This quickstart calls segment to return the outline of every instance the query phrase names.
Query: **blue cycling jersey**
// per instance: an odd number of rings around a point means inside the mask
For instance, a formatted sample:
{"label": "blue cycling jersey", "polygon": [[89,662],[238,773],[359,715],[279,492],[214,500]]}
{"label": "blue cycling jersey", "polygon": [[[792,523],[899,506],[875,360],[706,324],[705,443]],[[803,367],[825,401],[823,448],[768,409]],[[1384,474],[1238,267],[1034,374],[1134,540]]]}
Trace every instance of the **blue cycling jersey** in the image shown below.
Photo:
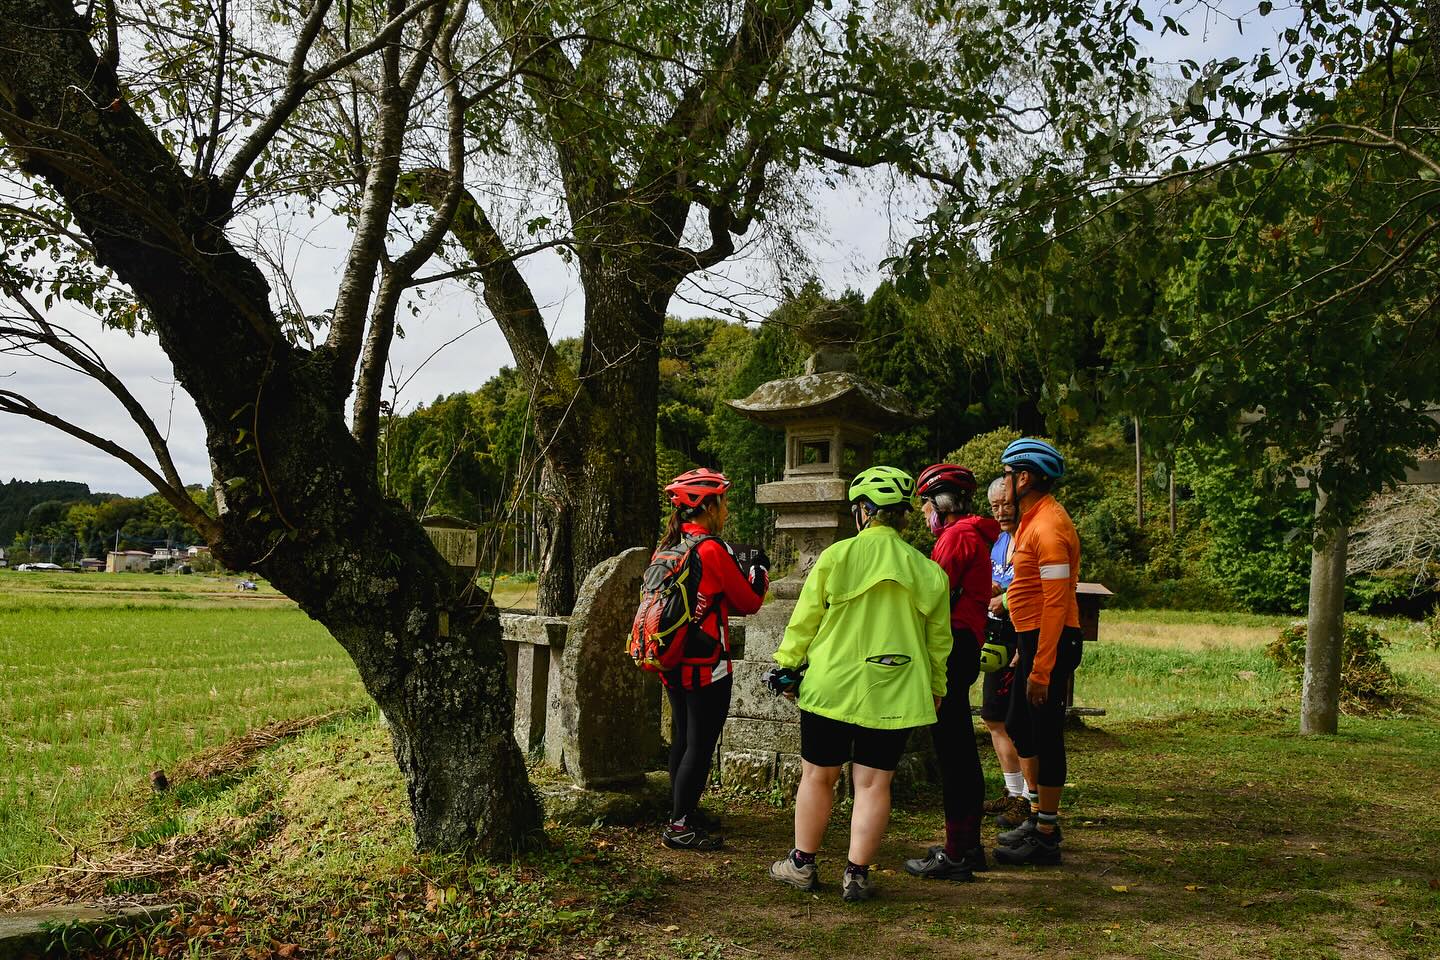
{"label": "blue cycling jersey", "polygon": [[1003,591],[1008,588],[1014,576],[1013,565],[1007,560],[1007,556],[1012,538],[1011,534],[1007,532],[1002,532],[991,549],[992,582],[999,584]]}

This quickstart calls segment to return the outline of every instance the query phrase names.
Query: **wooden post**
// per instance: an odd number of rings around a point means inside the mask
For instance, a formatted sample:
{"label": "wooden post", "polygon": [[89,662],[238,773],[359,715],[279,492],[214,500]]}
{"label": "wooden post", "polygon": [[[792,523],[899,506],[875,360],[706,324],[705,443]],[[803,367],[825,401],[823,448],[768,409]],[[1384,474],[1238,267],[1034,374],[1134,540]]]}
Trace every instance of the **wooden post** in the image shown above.
{"label": "wooden post", "polygon": [[[1317,528],[1312,555],[1300,729],[1301,734],[1336,734],[1338,727],[1346,563],[1348,529],[1342,524],[1324,534]],[[1316,506],[1317,523],[1327,501],[1326,493],[1317,487]]]}

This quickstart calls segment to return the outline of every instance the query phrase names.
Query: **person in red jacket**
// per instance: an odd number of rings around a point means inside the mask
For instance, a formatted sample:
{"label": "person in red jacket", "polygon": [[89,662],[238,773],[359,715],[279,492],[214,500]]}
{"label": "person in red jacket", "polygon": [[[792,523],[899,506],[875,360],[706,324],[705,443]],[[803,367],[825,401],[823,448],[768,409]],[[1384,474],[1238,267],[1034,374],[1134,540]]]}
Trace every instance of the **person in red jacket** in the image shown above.
{"label": "person in red jacket", "polygon": [[768,590],[768,558],[759,550],[745,550],[739,558],[735,549],[719,537],[728,516],[726,497],[730,481],[719,473],[701,467],[677,476],[665,489],[673,509],[660,547],[668,547],[687,537],[694,542],[702,571],[691,621],[676,640],[684,648],[679,666],[660,675],[671,707],[672,727],[669,768],[672,785],[672,810],[661,841],[674,849],[715,850],[724,845],[718,823],[699,811],[699,801],[707,782],[713,754],[728,713],[733,683],[728,622],[730,613],[745,615],[758,611]]}
{"label": "person in red jacket", "polygon": [[986,869],[986,855],[979,839],[985,789],[967,692],[978,676],[991,590],[990,550],[1001,530],[994,519],[973,515],[972,507],[976,483],[973,473],[963,466],[941,463],[926,468],[918,478],[917,489],[928,524],[937,537],[931,556],[946,572],[951,588],[951,626],[953,645],[947,663],[947,695],[939,707],[932,735],[941,776],[945,822],[945,844],[931,847],[924,857],[908,860],[904,867],[914,876],[962,881],[973,879],[972,871]]}

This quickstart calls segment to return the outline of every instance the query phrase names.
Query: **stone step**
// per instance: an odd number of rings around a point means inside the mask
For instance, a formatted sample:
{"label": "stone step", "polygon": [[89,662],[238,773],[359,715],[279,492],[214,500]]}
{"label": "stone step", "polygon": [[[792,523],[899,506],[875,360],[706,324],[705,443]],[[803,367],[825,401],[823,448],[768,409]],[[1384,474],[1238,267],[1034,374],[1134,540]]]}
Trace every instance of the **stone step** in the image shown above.
{"label": "stone step", "polygon": [[173,904],[119,907],[88,904],[70,904],[49,906],[11,913],[0,914],[0,960],[29,960],[43,956],[46,950],[58,937],[59,929],[69,926],[90,930],[114,926],[138,926],[162,921],[179,907]]}

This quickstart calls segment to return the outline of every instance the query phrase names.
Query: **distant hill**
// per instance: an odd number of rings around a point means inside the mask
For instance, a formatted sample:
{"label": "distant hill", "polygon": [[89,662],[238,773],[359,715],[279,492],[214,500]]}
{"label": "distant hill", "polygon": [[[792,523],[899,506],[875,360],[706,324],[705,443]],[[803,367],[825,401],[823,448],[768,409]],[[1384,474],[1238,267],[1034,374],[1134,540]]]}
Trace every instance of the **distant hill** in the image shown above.
{"label": "distant hill", "polygon": [[9,545],[16,532],[26,528],[27,515],[36,505],[49,501],[59,501],[67,503],[92,500],[92,495],[87,483],[59,480],[21,481],[13,478],[8,483],[0,484],[0,545]]}

